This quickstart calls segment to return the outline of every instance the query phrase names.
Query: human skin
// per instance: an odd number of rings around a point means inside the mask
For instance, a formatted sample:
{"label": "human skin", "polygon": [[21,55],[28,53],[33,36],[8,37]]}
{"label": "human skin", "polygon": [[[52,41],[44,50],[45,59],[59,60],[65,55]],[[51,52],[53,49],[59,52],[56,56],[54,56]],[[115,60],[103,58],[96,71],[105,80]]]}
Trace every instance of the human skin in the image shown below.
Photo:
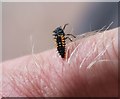
{"label": "human skin", "polygon": [[117,97],[118,95],[118,28],[117,28],[110,30],[99,33],[95,35],[80,39],[74,42],[70,43],[66,46],[66,59],[62,59],[56,51],[56,49],[53,49],[42,53],[36,54],[32,53],[31,55],[26,56],[16,59],[4,62],[0,65],[2,68],[2,92],[1,96],[8,97],[100,97],[98,96],[107,97]]}

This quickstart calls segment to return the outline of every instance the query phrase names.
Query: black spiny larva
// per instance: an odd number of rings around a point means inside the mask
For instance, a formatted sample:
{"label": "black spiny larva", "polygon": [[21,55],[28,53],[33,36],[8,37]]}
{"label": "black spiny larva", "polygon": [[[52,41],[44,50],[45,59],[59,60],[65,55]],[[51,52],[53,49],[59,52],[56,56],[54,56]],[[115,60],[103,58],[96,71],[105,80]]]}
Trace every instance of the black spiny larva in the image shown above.
{"label": "black spiny larva", "polygon": [[54,35],[55,42],[57,46],[57,50],[61,57],[64,58],[65,58],[65,53],[66,55],[65,48],[65,44],[66,46],[65,40],[68,39],[71,41],[72,41],[71,38],[67,37],[71,35],[72,36],[75,38],[75,36],[71,34],[65,34],[64,29],[65,31],[65,27],[69,24],[65,24],[63,27],[63,29],[61,26],[56,28],[53,32],[53,37]]}

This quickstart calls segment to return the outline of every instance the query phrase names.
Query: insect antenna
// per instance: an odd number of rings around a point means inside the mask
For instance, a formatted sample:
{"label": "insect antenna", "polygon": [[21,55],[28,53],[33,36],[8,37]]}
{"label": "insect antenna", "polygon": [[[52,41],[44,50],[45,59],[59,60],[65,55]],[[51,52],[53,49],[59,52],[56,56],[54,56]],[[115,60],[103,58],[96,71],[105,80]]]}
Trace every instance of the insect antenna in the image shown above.
{"label": "insect antenna", "polygon": [[65,29],[68,24],[65,24],[63,28],[63,31]]}

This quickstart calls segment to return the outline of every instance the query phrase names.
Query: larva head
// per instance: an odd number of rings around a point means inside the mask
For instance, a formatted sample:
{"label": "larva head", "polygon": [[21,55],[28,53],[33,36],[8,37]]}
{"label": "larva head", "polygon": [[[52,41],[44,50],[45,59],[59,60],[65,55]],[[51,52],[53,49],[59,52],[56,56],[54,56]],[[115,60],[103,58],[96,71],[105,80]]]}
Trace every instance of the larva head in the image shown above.
{"label": "larva head", "polygon": [[55,36],[64,34],[64,32],[62,28],[60,27],[62,26],[58,27],[53,31],[54,35]]}

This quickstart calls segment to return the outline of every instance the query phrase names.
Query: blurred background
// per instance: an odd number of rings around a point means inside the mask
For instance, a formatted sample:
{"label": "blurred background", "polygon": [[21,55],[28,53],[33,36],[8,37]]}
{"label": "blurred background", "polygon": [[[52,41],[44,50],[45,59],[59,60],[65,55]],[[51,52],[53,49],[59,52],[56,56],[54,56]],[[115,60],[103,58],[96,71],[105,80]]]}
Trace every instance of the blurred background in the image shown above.
{"label": "blurred background", "polygon": [[73,30],[72,34],[79,35],[86,32],[97,30],[101,28],[106,25],[107,27],[112,21],[113,23],[110,28],[110,29],[114,28],[118,26],[118,3],[113,2],[109,3],[87,3],[89,2],[83,3],[84,2],[76,3],[70,3],[66,2],[60,3],[33,3],[34,2],[28,3],[11,3],[13,2],[5,3],[6,2],[2,3],[2,30],[3,34],[2,35],[2,60],[4,61],[12,59],[26,55],[31,54],[31,44],[30,37],[32,36],[34,44],[35,44],[35,48],[34,52],[37,53],[42,52],[46,50],[54,48],[54,41],[52,36],[52,32],[55,28],[59,26],[63,26],[64,24],[69,23],[70,25],[65,29],[66,33],[69,33],[73,27],[74,32]]}

